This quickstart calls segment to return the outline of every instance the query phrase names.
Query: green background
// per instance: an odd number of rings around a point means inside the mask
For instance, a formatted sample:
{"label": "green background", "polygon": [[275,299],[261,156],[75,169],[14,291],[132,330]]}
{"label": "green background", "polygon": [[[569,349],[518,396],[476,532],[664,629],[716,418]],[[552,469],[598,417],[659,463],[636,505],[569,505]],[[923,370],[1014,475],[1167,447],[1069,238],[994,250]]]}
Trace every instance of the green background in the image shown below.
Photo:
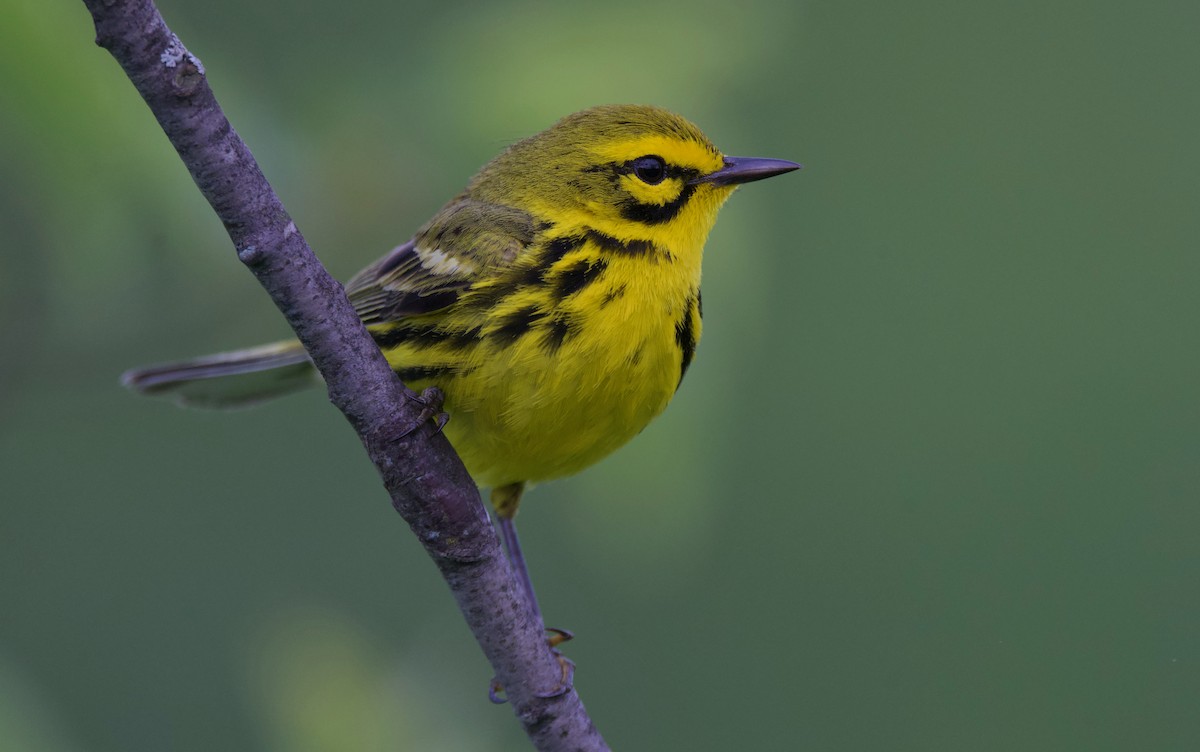
{"label": "green background", "polygon": [[[764,2],[442,3],[162,0],[168,22],[205,65],[221,102],[318,254],[342,279],[404,239],[496,151],[570,112],[599,102],[655,102],[692,118],[726,153],[801,160],[806,170],[742,189],[726,207],[707,247],[705,341],[671,409],[627,448],[577,477],[538,488],[525,503],[521,531],[549,623],[576,631],[577,688],[609,742],[620,750],[1190,750],[1200,748],[1200,52],[1200,5],[1193,2],[905,3]],[[116,376],[131,365],[253,344],[287,333],[133,90],[94,36],[81,2],[2,0],[0,39],[0,750],[522,750],[528,745],[508,710],[485,701],[489,671],[439,578],[389,503],[352,432],[318,391],[242,413],[195,413],[126,394]]]}

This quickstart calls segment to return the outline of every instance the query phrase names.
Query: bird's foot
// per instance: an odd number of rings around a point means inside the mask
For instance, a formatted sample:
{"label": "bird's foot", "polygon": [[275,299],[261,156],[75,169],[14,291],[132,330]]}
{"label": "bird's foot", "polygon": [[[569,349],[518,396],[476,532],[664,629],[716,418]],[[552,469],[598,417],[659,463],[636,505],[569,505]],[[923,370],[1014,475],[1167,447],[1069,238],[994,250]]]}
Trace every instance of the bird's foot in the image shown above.
{"label": "bird's foot", "polygon": [[[546,628],[548,635],[547,641],[552,653],[558,662],[561,670],[561,677],[559,682],[553,689],[543,692],[538,692],[534,695],[541,699],[551,699],[564,695],[573,688],[573,679],[575,668],[574,662],[564,656],[556,647],[574,638],[573,633],[568,630],[553,628]],[[488,695],[491,702],[495,704],[503,704],[507,702],[506,698],[502,696],[504,688],[494,677],[490,682]]]}
{"label": "bird's foot", "polygon": [[442,410],[444,399],[444,394],[439,388],[432,386],[423,390],[421,395],[410,398],[422,405],[421,410],[413,424],[401,434],[400,438],[406,437],[432,419],[435,423],[435,433],[440,432],[449,420],[449,415]]}

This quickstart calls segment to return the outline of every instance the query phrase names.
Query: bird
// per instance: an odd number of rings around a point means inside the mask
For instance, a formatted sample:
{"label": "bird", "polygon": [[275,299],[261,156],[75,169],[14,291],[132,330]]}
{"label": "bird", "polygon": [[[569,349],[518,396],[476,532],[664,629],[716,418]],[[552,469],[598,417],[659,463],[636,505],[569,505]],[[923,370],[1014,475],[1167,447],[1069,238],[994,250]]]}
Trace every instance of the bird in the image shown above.
{"label": "bird", "polygon": [[[533,613],[542,618],[513,521],[526,489],[533,484],[575,474],[627,443],[668,405],[692,363],[702,331],[701,254],[721,207],[738,186],[801,168],[788,160],[724,156],[695,124],[663,108],[641,105],[602,105],[583,110],[505,148],[408,240],[351,278],[344,286],[350,301],[397,376],[411,389],[439,388],[448,419],[443,429],[477,485],[489,489],[500,535]],[[221,408],[247,406],[321,382],[300,343],[289,341],[128,371],[121,379],[126,386],[143,394],[168,396],[183,405]]]}

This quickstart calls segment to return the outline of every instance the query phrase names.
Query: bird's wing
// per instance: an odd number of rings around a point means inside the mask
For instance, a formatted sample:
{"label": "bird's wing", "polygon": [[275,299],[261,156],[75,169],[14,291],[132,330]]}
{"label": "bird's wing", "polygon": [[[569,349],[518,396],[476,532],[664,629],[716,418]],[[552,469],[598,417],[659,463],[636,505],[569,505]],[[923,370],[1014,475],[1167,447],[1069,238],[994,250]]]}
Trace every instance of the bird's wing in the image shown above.
{"label": "bird's wing", "polygon": [[533,239],[534,221],[528,213],[512,208],[461,197],[440,211],[417,235],[353,277],[346,285],[347,293],[359,316],[368,324],[392,321],[405,316],[429,313],[447,307],[474,284],[513,264]]}

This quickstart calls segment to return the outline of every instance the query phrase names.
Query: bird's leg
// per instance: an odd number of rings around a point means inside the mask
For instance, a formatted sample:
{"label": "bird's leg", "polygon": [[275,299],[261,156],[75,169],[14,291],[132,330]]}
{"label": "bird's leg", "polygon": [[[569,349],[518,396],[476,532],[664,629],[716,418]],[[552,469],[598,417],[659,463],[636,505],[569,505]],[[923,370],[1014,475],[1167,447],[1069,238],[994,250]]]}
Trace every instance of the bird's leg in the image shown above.
{"label": "bird's leg", "polygon": [[[558,651],[557,646],[573,638],[571,631],[554,628],[546,629],[524,559],[515,526],[514,520],[524,488],[524,483],[519,482],[492,489],[492,501],[497,517],[497,524],[510,562],[525,593],[526,600],[536,619],[550,635],[547,641],[562,670],[562,678],[559,685],[548,692],[538,693],[538,697],[549,698],[560,696],[571,689],[575,665]],[[489,698],[496,703],[505,702],[500,696],[503,689],[494,678],[488,692]]]}
{"label": "bird's leg", "polygon": [[538,621],[542,621],[541,613],[520,545],[514,520],[524,488],[524,483],[520,482],[492,489],[492,501],[497,517],[497,524],[511,565],[515,571],[525,593],[526,599]]}

